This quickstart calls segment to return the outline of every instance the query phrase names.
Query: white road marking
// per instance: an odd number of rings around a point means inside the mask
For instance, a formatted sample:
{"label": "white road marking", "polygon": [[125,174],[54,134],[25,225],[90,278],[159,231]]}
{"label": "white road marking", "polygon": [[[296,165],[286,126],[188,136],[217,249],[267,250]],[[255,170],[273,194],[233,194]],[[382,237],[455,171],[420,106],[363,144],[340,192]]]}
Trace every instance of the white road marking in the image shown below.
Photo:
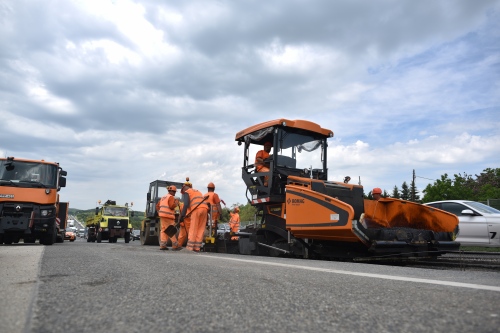
{"label": "white road marking", "polygon": [[214,256],[204,256],[207,258],[237,261],[247,263],[252,263],[271,266],[275,266],[306,270],[322,272],[328,273],[348,275],[365,277],[383,279],[389,280],[410,282],[430,284],[473,289],[495,291],[500,293],[500,287],[494,286],[464,283],[449,281],[444,281],[428,279],[405,277],[379,274],[355,272],[342,270],[319,268],[294,265],[269,262],[264,262],[252,260],[233,258]]}

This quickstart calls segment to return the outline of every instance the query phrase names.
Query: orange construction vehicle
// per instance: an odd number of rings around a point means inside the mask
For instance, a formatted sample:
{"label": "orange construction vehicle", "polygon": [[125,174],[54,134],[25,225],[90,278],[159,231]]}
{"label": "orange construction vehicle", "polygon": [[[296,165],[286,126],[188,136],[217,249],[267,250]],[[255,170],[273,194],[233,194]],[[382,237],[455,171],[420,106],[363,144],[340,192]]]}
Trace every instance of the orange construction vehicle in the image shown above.
{"label": "orange construction vehicle", "polygon": [[[248,201],[257,208],[260,221],[239,232],[239,253],[244,254],[278,256],[282,255],[306,258],[363,258],[367,259],[435,257],[447,251],[458,250],[460,244],[454,241],[458,228],[458,218],[452,214],[412,202],[390,198],[384,198],[377,201],[365,199],[362,185],[349,184],[349,176],[343,181],[328,181],[328,139],[334,136],[332,131],[310,121],[301,120],[278,119],[252,126],[237,133],[235,140],[244,147],[242,177],[246,187]],[[256,167],[256,152],[262,150],[265,144],[272,147],[267,159],[259,161],[259,172]]]}
{"label": "orange construction vehicle", "polygon": [[32,243],[38,239],[43,245],[51,245],[57,241],[61,241],[60,236],[62,235],[59,214],[63,218],[67,205],[59,205],[59,189],[66,186],[66,171],[62,170],[58,163],[41,160],[31,160],[8,157],[0,159],[0,243],[11,244],[23,239],[25,243]]}

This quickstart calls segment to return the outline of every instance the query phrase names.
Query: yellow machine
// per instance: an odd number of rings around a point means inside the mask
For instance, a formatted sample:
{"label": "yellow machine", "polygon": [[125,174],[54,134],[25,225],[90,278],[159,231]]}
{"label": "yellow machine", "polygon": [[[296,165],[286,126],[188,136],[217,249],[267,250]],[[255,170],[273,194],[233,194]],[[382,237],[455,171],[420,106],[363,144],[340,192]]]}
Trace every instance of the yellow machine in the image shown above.
{"label": "yellow machine", "polygon": [[88,231],[87,242],[93,242],[97,241],[99,243],[103,240],[109,240],[110,243],[116,243],[118,238],[124,238],[125,243],[129,243],[132,230],[132,226],[130,220],[130,216],[133,216],[133,211],[129,209],[128,204],[123,205],[117,205],[116,201],[108,200],[102,206],[96,207],[95,216],[87,219],[86,224]]}

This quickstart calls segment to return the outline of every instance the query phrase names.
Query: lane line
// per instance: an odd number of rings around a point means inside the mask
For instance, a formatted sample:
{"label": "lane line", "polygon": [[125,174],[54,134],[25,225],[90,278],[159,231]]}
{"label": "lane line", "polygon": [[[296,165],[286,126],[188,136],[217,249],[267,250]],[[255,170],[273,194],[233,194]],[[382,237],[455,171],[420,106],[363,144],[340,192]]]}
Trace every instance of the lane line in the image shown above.
{"label": "lane line", "polygon": [[395,276],[379,274],[367,273],[330,269],[303,266],[277,263],[264,262],[252,260],[232,258],[213,256],[203,256],[207,258],[229,260],[247,263],[252,263],[264,265],[299,269],[322,272],[328,273],[348,275],[373,278],[389,280],[411,282],[446,286],[493,291],[500,292],[500,287],[494,286],[464,283],[449,281],[444,281],[429,279],[405,277],[401,276]]}

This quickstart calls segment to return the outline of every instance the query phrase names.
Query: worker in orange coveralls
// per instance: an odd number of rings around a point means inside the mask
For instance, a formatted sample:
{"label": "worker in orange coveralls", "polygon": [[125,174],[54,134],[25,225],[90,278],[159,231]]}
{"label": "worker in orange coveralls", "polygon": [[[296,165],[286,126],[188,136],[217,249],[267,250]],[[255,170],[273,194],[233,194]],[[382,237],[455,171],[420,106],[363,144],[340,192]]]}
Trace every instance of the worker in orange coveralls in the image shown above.
{"label": "worker in orange coveralls", "polygon": [[[272,147],[272,143],[271,142],[267,142],[265,143],[264,144],[264,149],[257,152],[255,159],[256,172],[268,172],[270,171],[269,166],[270,165],[264,161],[270,157],[269,151],[270,152]],[[268,176],[264,176],[264,186],[268,186]]]}
{"label": "worker in orange coveralls", "polygon": [[[169,238],[165,231],[169,225],[175,225],[175,206],[176,208],[175,195],[177,190],[174,185],[167,186],[168,193],[160,199],[156,206],[157,211],[160,218],[160,250],[168,250],[167,245]],[[172,246],[177,246],[177,236],[171,236]]]}
{"label": "worker in orange coveralls", "polygon": [[205,201],[210,204],[211,221],[208,221],[212,223],[212,237],[214,236],[217,230],[217,228],[218,220],[222,212],[221,202],[222,202],[217,193],[215,193],[215,187],[214,183],[210,182],[207,186],[207,188],[208,192],[203,196],[209,196],[209,198]]}
{"label": "worker in orange coveralls", "polygon": [[[236,207],[232,210],[234,211],[230,213],[230,217],[229,224],[231,231],[232,234],[237,233],[239,230],[240,224],[239,207]],[[239,240],[237,239],[240,237],[232,235],[231,240]]]}
{"label": "worker in orange coveralls", "polygon": [[188,234],[188,240],[186,250],[195,252],[199,252],[201,248],[204,233],[208,215],[208,205],[205,200],[209,197],[204,197],[201,192],[184,184],[180,191],[183,195],[183,208],[180,217],[181,222],[184,220],[186,215],[190,215],[191,223]]}
{"label": "worker in orange coveralls", "polygon": [[[178,241],[177,246],[172,246],[172,250],[177,251],[181,250],[185,243],[188,238],[191,222],[191,217],[185,217],[179,224],[179,228]],[[178,204],[179,214],[179,221],[180,219],[180,213],[182,212],[184,205],[183,203],[184,199],[184,197],[188,195],[184,193],[183,192],[181,200]],[[186,182],[183,183],[183,186],[188,186],[188,187],[192,188],[192,184],[189,180],[189,177],[186,177]]]}

